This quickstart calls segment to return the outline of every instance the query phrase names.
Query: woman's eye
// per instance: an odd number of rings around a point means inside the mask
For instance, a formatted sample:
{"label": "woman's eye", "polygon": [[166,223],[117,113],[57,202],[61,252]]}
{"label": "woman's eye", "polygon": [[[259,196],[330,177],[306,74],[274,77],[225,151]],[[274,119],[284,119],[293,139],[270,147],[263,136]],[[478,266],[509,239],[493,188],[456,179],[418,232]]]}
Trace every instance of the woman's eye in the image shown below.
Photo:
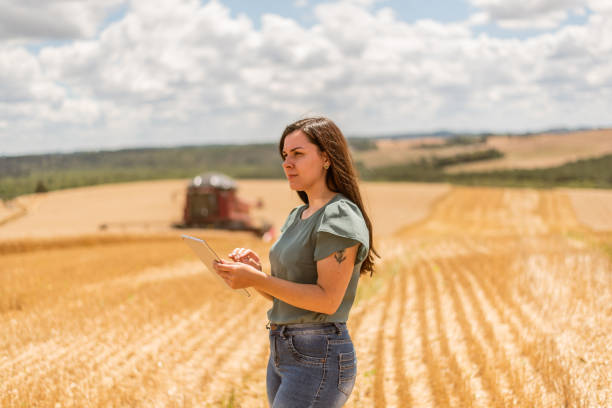
{"label": "woman's eye", "polygon": [[289,155],[285,155],[281,156],[283,161],[287,159],[288,156],[292,156],[294,157],[299,156],[303,154],[302,152],[291,152]]}

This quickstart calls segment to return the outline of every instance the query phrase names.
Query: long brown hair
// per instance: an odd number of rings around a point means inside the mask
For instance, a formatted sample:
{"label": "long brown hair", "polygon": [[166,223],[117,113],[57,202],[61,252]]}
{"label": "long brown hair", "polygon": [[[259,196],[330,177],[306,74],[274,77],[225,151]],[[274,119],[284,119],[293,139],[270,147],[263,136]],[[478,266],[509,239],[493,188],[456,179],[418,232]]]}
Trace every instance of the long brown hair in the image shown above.
{"label": "long brown hair", "polygon": [[[326,184],[331,191],[341,193],[359,207],[369,231],[369,253],[361,265],[360,274],[370,272],[370,277],[374,271],[374,261],[373,254],[380,257],[374,248],[373,241],[372,224],[364,208],[358,184],[358,175],[352,160],[346,139],[333,121],[324,117],[314,117],[299,120],[287,126],[282,134],[279,144],[279,153],[283,156],[284,141],[286,136],[300,129],[320,151],[326,153],[330,161],[330,166],[326,174]],[[307,194],[303,191],[298,191],[297,194],[304,203],[308,204]]]}

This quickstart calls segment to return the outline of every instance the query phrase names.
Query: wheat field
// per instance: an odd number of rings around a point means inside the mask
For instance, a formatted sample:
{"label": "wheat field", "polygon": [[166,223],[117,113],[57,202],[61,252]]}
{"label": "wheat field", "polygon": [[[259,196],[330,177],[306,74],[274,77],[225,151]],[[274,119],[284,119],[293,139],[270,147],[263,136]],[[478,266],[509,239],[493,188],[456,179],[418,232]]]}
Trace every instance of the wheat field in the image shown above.
{"label": "wheat field", "polygon": [[[349,322],[358,357],[358,378],[347,407],[612,407],[612,264],[612,213],[598,208],[611,208],[611,192],[453,187],[446,185],[365,183],[363,196],[374,220],[376,244],[382,257],[374,277],[362,277]],[[29,200],[38,206],[0,226],[0,407],[266,407],[265,376],[268,348],[265,312],[270,304],[258,295],[248,298],[225,287],[204,269],[178,237],[183,232],[165,228],[98,230],[98,220],[173,219],[182,181],[165,182],[163,187],[155,183],[135,185],[138,195],[130,194],[128,185],[103,187],[115,197],[122,192],[125,205],[103,210],[98,194],[88,208],[98,208],[96,221],[54,237],[50,226],[44,234],[29,234],[33,221],[57,225],[57,215],[44,213],[45,200],[86,203],[82,189],[78,189],[82,201],[71,201],[67,190],[60,199],[51,195]],[[240,181],[241,191],[248,197],[262,196],[266,206],[256,214],[278,223],[297,201],[282,182]],[[249,246],[264,255],[271,244],[246,233],[191,229],[191,234],[207,238],[223,255],[236,246]],[[153,208],[134,216],[132,198]],[[67,220],[82,217],[75,208],[65,211]]]}

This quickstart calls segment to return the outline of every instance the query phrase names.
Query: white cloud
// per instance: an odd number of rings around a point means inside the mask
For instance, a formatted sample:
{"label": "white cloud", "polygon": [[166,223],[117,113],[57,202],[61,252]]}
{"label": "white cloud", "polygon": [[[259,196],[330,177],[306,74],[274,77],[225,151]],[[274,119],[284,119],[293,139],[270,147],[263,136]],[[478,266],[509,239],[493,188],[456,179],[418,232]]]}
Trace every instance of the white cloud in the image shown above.
{"label": "white cloud", "polygon": [[534,16],[527,19],[520,18],[512,19],[502,19],[498,20],[500,27],[508,29],[553,29],[557,27],[568,18],[568,13],[564,10],[547,13],[539,16]]}
{"label": "white cloud", "polygon": [[466,23],[467,26],[476,26],[486,24],[490,21],[490,16],[488,13],[484,12],[478,12],[469,16],[469,17]]}
{"label": "white cloud", "polygon": [[612,14],[612,2],[608,0],[587,0],[587,4],[590,9],[597,13],[602,14]]}
{"label": "white cloud", "polygon": [[197,0],[133,0],[127,16],[103,29],[97,36],[60,46],[43,48],[36,56],[18,45],[0,44],[0,150],[0,154],[31,150],[57,150],[151,144],[166,145],[186,143],[264,141],[276,140],[285,124],[309,112],[321,112],[334,118],[348,135],[446,128],[464,130],[521,130],[557,126],[609,124],[609,114],[604,107],[612,105],[612,26],[609,14],[593,13],[583,26],[570,26],[526,40],[493,38],[483,34],[477,36],[469,29],[491,16],[482,14],[462,23],[444,23],[426,19],[411,24],[400,21],[389,7],[375,11],[370,4],[347,1],[321,4],[315,7],[316,24],[308,29],[291,19],[271,14],[262,16],[260,30],[245,16],[234,18],[222,3],[213,1],[203,5]]}
{"label": "white cloud", "polygon": [[110,12],[125,4],[127,0],[107,0],[85,1],[57,0],[2,0],[0,4],[0,40],[29,40],[68,39],[92,37],[96,32],[101,24]]}
{"label": "white cloud", "polygon": [[509,29],[525,29],[529,28],[542,29],[549,29],[558,27],[564,21],[568,18],[570,11],[578,9],[582,10],[586,0],[537,0],[525,1],[503,0],[469,0],[472,5],[481,9],[483,13],[487,16],[487,20],[497,22],[501,27]]}

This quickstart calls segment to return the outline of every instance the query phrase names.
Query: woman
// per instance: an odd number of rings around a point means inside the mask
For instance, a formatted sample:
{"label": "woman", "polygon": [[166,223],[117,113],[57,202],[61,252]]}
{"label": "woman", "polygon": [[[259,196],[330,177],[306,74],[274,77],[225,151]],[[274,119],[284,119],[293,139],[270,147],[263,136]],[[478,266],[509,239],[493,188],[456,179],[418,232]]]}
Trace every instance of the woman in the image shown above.
{"label": "woman", "polygon": [[270,355],[267,371],[267,393],[270,407],[341,407],[347,400],[354,386],[356,375],[356,355],[346,324],[355,296],[359,275],[373,271],[372,225],[363,207],[356,176],[346,140],[337,126],[328,118],[307,118],[287,126],[280,139],[279,148],[283,161],[283,167],[291,189],[296,191],[305,204],[292,210],[281,230],[281,235],[270,250],[271,277],[262,272],[259,256],[250,249],[237,248],[228,256],[235,262],[225,261],[216,264],[217,272],[233,289],[252,287],[265,297],[274,302],[268,313],[269,322]]}

